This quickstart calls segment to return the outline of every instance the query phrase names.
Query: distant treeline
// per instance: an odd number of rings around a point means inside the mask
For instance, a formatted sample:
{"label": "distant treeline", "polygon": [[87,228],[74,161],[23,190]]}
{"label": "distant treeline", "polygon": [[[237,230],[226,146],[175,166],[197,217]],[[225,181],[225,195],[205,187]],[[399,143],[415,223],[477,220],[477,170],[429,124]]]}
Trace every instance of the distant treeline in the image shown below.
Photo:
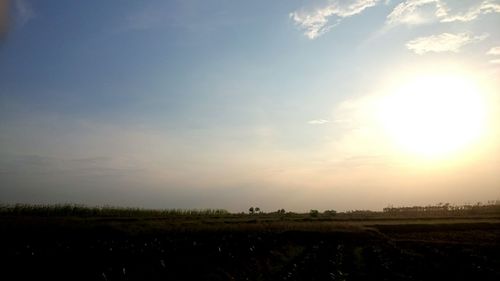
{"label": "distant treeline", "polygon": [[217,216],[230,214],[227,210],[221,209],[153,209],[131,208],[107,206],[99,207],[89,207],[84,205],[72,204],[40,205],[20,204],[13,205],[0,205],[0,215],[23,215],[46,216],[67,216],[90,217],[159,217],[182,216]]}
{"label": "distant treeline", "polygon": [[491,201],[486,204],[483,204],[479,202],[473,205],[472,204],[460,205],[452,205],[448,203],[441,203],[437,205],[422,206],[402,207],[395,207],[391,206],[383,209],[383,213],[395,215],[400,214],[404,215],[413,214],[417,215],[420,214],[445,215],[462,215],[485,214],[500,214],[500,201]]}

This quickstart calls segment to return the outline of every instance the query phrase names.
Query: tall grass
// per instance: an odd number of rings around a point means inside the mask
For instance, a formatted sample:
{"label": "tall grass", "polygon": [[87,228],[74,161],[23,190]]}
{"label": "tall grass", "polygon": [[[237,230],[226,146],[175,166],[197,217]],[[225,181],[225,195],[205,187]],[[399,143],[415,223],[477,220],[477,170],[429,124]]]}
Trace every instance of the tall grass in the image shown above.
{"label": "tall grass", "polygon": [[228,210],[220,209],[153,209],[131,208],[107,206],[98,206],[92,207],[76,204],[37,205],[23,204],[16,204],[12,205],[4,204],[0,206],[0,215],[6,215],[51,216],[67,216],[90,217],[161,217],[184,216],[220,216],[229,214]]}
{"label": "tall grass", "polygon": [[151,209],[105,206],[96,206],[92,207],[78,204],[35,205],[29,204],[0,204],[0,216],[43,216],[47,217],[60,216],[89,217],[200,217],[227,217],[249,219],[285,219],[289,220],[306,219],[312,219],[316,220],[372,218],[409,217],[453,217],[481,215],[496,216],[500,216],[500,201],[485,204],[465,205],[455,206],[448,204],[441,204],[433,206],[391,207],[383,208],[383,211],[358,210],[342,212],[337,212],[330,210],[320,212],[315,210],[314,214],[308,213],[294,213],[282,211],[269,213],[261,212],[257,214],[234,213],[232,214],[223,209]]}

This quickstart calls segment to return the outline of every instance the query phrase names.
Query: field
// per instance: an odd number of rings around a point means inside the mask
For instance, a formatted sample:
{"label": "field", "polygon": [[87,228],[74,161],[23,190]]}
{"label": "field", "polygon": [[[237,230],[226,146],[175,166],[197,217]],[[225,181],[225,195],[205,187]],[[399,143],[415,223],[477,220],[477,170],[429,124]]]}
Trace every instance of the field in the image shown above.
{"label": "field", "polygon": [[328,215],[322,214],[231,214],[222,210],[208,210],[184,212],[176,211],[160,213],[127,210],[110,209],[84,213],[84,208],[63,212],[59,207],[54,209],[20,209],[4,208],[0,215],[0,259],[2,280],[385,280],[500,280],[500,217],[492,213],[474,213],[458,216],[394,216],[360,213]]}

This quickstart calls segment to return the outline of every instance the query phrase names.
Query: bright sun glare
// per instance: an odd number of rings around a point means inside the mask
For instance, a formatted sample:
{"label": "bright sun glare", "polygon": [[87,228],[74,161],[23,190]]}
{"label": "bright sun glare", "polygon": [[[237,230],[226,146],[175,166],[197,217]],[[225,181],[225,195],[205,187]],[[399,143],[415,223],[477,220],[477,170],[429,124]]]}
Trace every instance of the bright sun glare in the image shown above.
{"label": "bright sun glare", "polygon": [[486,102],[480,89],[474,81],[466,76],[452,75],[432,75],[415,78],[406,83],[384,98],[380,104],[378,116],[381,125],[395,145],[406,152],[422,157],[428,157],[432,158],[445,156],[459,151],[470,145],[479,139],[485,129],[486,117]]}

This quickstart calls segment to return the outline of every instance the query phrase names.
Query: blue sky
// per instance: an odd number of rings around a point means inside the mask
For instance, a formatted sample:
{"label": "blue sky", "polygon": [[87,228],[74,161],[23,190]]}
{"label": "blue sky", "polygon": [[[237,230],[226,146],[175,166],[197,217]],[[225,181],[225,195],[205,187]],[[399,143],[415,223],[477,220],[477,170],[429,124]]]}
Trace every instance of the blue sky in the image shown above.
{"label": "blue sky", "polygon": [[79,2],[14,0],[10,2],[0,21],[7,24],[0,41],[0,196],[3,202],[56,203],[67,202],[169,208],[224,208],[240,211],[257,204],[264,209],[378,209],[390,204],[424,204],[446,201],[461,203],[498,199],[498,160],[490,156],[498,151],[497,130],[488,129],[482,138],[490,141],[473,144],[481,151],[462,161],[443,160],[434,166],[381,147],[386,143],[372,123],[369,113],[371,104],[390,91],[391,85],[412,76],[439,70],[437,76],[459,69],[480,82],[488,101],[488,128],[498,125],[497,117],[500,61],[500,1],[476,1],[414,0],[400,1],[356,0],[344,1],[84,1]]}

